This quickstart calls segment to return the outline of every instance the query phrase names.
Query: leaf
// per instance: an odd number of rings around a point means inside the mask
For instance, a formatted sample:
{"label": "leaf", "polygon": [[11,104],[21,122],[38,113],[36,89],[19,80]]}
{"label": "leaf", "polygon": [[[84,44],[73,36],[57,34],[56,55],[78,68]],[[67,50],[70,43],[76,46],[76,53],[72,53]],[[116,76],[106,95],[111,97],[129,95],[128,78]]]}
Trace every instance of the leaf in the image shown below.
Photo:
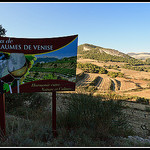
{"label": "leaf", "polygon": [[8,92],[9,90],[9,85],[5,83],[4,83],[3,87],[4,91]]}

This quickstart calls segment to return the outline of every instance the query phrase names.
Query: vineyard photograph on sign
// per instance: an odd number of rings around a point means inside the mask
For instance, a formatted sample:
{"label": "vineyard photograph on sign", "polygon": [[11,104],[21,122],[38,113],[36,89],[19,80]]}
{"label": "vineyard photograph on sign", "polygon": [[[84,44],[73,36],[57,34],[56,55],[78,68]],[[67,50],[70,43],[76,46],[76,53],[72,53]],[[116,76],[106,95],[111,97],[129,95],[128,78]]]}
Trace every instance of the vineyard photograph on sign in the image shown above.
{"label": "vineyard photograph on sign", "polygon": [[[77,52],[77,35],[72,36],[55,38],[37,39],[28,39],[0,37],[0,70],[2,70],[0,73],[0,78],[3,85],[3,91],[12,93],[17,92],[19,93],[25,91],[20,89],[26,89],[25,92],[33,92],[33,88],[36,93],[36,88],[38,88],[37,91],[46,92],[54,90],[52,89],[61,90],[75,90],[76,74]],[[65,84],[69,84],[68,88],[60,88]],[[13,88],[16,89],[17,90],[13,90]]]}

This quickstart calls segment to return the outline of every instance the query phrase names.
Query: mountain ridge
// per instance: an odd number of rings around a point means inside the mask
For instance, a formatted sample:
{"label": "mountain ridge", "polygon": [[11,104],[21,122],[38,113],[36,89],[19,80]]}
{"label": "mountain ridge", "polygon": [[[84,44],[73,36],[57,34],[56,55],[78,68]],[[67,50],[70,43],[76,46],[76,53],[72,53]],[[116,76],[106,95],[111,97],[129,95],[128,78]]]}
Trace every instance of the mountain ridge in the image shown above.
{"label": "mountain ridge", "polygon": [[88,51],[95,49],[95,50],[99,50],[100,53],[105,53],[115,56],[124,57],[128,57],[129,55],[114,49],[108,48],[106,48],[98,46],[92,44],[84,43],[86,44],[82,44],[78,46],[78,51],[79,53],[82,52],[80,53]]}
{"label": "mountain ridge", "polygon": [[82,44],[78,46],[78,52],[79,54],[85,52],[91,51],[92,50],[96,50],[100,52],[101,53],[105,53],[113,56],[126,57],[131,57],[129,55],[119,51],[119,50],[114,49],[110,48],[106,48],[99,46],[97,46],[92,44],[84,43],[86,44]]}
{"label": "mountain ridge", "polygon": [[146,52],[140,52],[138,53],[134,52],[131,52],[127,53],[128,55],[137,59],[141,59],[144,60],[150,58],[150,53]]}

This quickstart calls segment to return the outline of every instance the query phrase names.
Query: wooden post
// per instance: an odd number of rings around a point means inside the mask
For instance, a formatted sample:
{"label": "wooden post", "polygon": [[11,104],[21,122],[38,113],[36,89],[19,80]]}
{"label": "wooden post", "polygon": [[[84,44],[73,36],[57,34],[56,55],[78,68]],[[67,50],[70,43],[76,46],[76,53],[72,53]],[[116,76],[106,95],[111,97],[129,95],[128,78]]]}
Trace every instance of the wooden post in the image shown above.
{"label": "wooden post", "polygon": [[4,135],[5,137],[6,133],[6,129],[5,118],[5,94],[3,93],[4,94],[0,94],[0,121],[1,133],[2,131],[1,135],[3,136]]}
{"label": "wooden post", "polygon": [[56,91],[53,91],[52,94],[52,130],[54,138],[58,137],[57,136],[56,127]]}

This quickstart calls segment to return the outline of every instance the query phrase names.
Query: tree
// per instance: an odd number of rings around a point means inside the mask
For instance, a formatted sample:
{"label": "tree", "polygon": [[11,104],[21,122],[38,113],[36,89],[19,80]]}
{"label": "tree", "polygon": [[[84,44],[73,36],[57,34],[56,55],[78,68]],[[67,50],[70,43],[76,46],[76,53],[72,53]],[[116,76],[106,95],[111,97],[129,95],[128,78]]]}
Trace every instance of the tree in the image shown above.
{"label": "tree", "polygon": [[3,36],[5,36],[6,32],[7,32],[2,26],[1,24],[0,26],[0,37]]}
{"label": "tree", "polygon": [[145,60],[146,64],[150,64],[150,58],[148,58]]}

